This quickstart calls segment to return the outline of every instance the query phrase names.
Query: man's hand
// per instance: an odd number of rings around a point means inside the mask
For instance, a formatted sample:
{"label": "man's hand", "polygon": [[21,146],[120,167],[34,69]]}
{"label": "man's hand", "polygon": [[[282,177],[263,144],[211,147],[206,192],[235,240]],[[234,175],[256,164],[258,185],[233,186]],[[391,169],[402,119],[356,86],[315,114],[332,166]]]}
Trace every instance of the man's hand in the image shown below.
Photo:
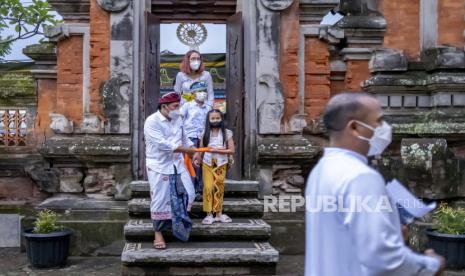
{"label": "man's hand", "polygon": [[445,267],[445,260],[443,256],[436,254],[434,250],[432,249],[428,249],[423,253],[427,256],[429,256],[438,259],[440,263],[440,267],[435,276],[440,276],[443,271],[444,271]]}
{"label": "man's hand", "polygon": [[404,225],[401,225],[401,230],[403,238],[406,244],[409,242],[409,235],[408,226]]}
{"label": "man's hand", "polygon": [[196,152],[193,157],[193,162],[194,166],[199,167],[201,163],[201,153],[197,152]]}

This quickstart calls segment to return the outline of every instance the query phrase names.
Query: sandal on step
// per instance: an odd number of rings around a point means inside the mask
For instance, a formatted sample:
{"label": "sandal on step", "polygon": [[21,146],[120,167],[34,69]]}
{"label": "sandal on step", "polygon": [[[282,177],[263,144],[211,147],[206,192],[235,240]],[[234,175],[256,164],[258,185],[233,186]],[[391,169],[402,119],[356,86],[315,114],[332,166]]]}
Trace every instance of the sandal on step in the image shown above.
{"label": "sandal on step", "polygon": [[224,214],[223,214],[220,216],[215,218],[216,223],[217,222],[226,223],[231,223],[232,221],[232,220],[228,215]]}
{"label": "sandal on step", "polygon": [[202,224],[206,224],[209,225],[213,224],[215,220],[212,215],[209,215],[207,216],[203,219]]}
{"label": "sandal on step", "polygon": [[162,250],[166,249],[166,247],[167,247],[165,242],[163,241],[155,241],[154,243],[154,247],[157,249]]}

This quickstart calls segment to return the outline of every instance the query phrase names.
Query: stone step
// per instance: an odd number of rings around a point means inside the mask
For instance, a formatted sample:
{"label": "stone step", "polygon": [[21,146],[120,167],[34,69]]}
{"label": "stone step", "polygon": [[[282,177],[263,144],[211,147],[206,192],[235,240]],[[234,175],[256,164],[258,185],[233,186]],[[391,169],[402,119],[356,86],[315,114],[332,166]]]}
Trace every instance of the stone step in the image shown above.
{"label": "stone step", "polygon": [[[271,226],[261,219],[234,219],[232,223],[215,223],[211,225],[205,225],[201,223],[201,219],[193,219],[193,227],[190,238],[192,240],[265,240],[271,238]],[[132,241],[153,240],[154,234],[153,225],[151,220],[135,219],[130,219],[124,227],[124,233],[126,240]],[[170,236],[171,232],[168,230],[166,237]]]}
{"label": "stone step", "polygon": [[[223,212],[229,215],[234,218],[245,217],[250,217],[259,218],[263,216],[263,202],[255,198],[225,198],[223,206]],[[133,198],[128,203],[128,210],[131,217],[144,218],[150,218],[150,198]],[[202,209],[202,202],[195,201],[193,205],[191,213],[195,216],[199,217],[203,217],[205,214]]]}
{"label": "stone step", "polygon": [[167,249],[163,250],[159,250],[154,248],[152,243],[126,243],[121,256],[122,266],[122,275],[272,275],[276,273],[276,267],[279,257],[279,252],[275,249],[267,242],[189,242],[185,243],[179,242],[168,243]]}
{"label": "stone step", "polygon": [[[244,180],[239,181],[226,179],[225,184],[225,197],[236,196],[240,196],[257,197],[259,190],[259,185],[258,181]],[[149,192],[150,190],[149,186],[148,181],[133,181],[130,183],[133,197],[148,197],[150,196]]]}

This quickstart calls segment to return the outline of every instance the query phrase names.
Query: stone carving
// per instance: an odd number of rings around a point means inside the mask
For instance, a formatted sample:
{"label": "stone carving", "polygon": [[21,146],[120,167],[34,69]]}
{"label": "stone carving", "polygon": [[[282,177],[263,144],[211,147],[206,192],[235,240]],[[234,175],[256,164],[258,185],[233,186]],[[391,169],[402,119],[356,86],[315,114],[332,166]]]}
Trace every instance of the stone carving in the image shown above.
{"label": "stone carving", "polygon": [[97,0],[98,5],[103,9],[106,11],[111,12],[119,12],[124,10],[129,5],[130,1],[128,0]]}
{"label": "stone carving", "polygon": [[55,193],[59,192],[60,186],[59,170],[55,168],[46,169],[42,164],[33,164],[35,165],[26,166],[25,169],[26,172],[38,186],[39,190],[49,193]]}
{"label": "stone carving", "polygon": [[300,166],[292,166],[281,165],[279,166],[273,166],[273,195],[284,194],[293,194],[300,195],[304,189],[305,180],[302,176],[303,172]]}
{"label": "stone carving", "polygon": [[64,115],[56,113],[51,113],[50,116],[52,121],[50,127],[54,132],[54,133],[61,134],[66,134],[73,133],[73,122],[67,119]]}
{"label": "stone carving", "polygon": [[81,125],[81,132],[84,133],[103,133],[103,123],[95,114],[89,113],[85,113],[84,116],[83,121]]}
{"label": "stone carving", "polygon": [[408,65],[407,59],[403,52],[391,49],[378,49],[374,51],[370,60],[369,65],[370,72],[393,71],[407,71]]}
{"label": "stone carving", "polygon": [[464,197],[463,180],[463,170],[464,162],[460,156],[456,156],[457,148],[449,148],[446,139],[424,138],[405,138],[401,140],[400,151],[400,158],[389,152],[376,160],[376,165],[387,179],[397,178],[403,183],[414,193],[421,198],[434,199],[443,199],[460,197]]}
{"label": "stone carving", "polygon": [[83,188],[80,182],[83,178],[83,174],[80,169],[74,168],[64,168],[60,170],[60,192],[75,193],[79,193],[83,191]]}
{"label": "stone carving", "polygon": [[258,81],[262,85],[266,86],[266,97],[263,103],[259,106],[258,110],[259,116],[259,133],[280,133],[281,129],[281,122],[284,109],[284,101],[281,83],[279,81],[276,77],[271,75],[266,74],[260,76]]}
{"label": "stone carving", "polygon": [[340,6],[339,11],[346,14],[351,15],[368,15],[372,13],[379,14],[378,9],[378,1],[380,0],[341,0],[340,2]]}
{"label": "stone carving", "polygon": [[439,47],[427,49],[421,53],[421,59],[426,65],[426,70],[445,69],[465,69],[465,53],[463,49],[447,46],[439,46]]}
{"label": "stone carving", "polygon": [[286,9],[291,6],[294,1],[295,0],[261,0],[261,3],[267,8],[271,10],[277,11],[281,11]]}
{"label": "stone carving", "polygon": [[120,125],[123,125],[125,120],[127,122],[129,117],[125,118],[122,118],[121,114],[121,108],[127,106],[128,99],[128,95],[125,95],[124,90],[122,88],[127,86],[130,82],[129,77],[125,75],[121,75],[110,79],[104,84],[102,93],[103,97],[103,108],[106,119],[107,117],[109,132],[113,133],[117,133],[120,129]]}

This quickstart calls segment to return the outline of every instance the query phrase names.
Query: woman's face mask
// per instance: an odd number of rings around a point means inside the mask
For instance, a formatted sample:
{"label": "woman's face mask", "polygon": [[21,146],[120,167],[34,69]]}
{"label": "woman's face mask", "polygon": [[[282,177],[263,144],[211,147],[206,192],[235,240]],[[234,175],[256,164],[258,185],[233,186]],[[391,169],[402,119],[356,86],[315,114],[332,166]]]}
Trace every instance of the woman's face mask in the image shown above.
{"label": "woman's face mask", "polygon": [[190,61],[190,68],[195,71],[196,71],[200,68],[200,64],[201,64],[200,60],[192,60],[194,61]]}
{"label": "woman's face mask", "polygon": [[373,131],[373,135],[370,139],[362,136],[358,136],[358,138],[368,142],[369,146],[368,156],[378,155],[382,153],[392,141],[392,127],[384,121],[383,121],[381,125],[375,128],[371,127],[371,126],[359,121],[355,121],[364,127],[369,129]]}

